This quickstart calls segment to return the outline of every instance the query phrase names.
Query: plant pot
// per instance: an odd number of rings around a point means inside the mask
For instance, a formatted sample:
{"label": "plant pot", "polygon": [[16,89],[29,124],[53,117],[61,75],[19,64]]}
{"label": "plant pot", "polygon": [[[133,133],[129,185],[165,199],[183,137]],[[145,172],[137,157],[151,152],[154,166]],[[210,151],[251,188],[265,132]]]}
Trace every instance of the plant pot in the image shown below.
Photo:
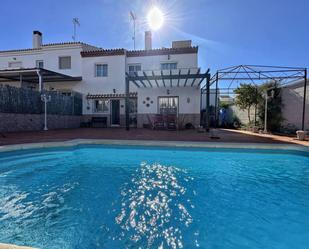
{"label": "plant pot", "polygon": [[298,140],[303,141],[305,140],[305,131],[301,130],[297,130],[299,131],[296,131],[297,137]]}

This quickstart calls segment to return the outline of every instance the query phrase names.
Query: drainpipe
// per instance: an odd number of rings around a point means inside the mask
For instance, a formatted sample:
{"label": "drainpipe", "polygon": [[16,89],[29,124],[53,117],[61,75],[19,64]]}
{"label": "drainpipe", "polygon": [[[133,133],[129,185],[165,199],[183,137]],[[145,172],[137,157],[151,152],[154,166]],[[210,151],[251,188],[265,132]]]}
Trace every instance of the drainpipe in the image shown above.
{"label": "drainpipe", "polygon": [[39,92],[42,92],[42,76],[40,70],[37,70],[37,73],[39,81]]}

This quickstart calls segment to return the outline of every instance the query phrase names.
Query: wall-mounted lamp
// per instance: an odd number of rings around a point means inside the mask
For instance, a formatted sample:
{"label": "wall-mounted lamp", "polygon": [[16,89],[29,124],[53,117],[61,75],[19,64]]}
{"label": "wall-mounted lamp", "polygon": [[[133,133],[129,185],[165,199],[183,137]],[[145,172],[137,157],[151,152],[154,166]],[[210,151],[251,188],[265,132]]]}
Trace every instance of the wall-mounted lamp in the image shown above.
{"label": "wall-mounted lamp", "polygon": [[191,98],[187,97],[187,103],[190,103],[190,99]]}
{"label": "wall-mounted lamp", "polygon": [[167,95],[171,94],[170,93],[170,90],[168,88],[167,90]]}
{"label": "wall-mounted lamp", "polygon": [[113,93],[115,94],[116,93],[116,89],[113,89]]}
{"label": "wall-mounted lamp", "polygon": [[168,54],[168,60],[170,60],[170,54]]}

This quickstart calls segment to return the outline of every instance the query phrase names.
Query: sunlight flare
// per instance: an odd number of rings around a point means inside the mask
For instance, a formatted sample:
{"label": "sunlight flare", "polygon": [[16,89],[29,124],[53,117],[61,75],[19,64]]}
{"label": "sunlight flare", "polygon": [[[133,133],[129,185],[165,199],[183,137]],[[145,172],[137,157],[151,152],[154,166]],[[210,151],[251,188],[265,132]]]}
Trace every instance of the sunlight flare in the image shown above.
{"label": "sunlight flare", "polygon": [[147,16],[147,19],[149,27],[153,30],[157,30],[161,28],[164,22],[164,16],[161,10],[157,7],[153,7],[149,12]]}

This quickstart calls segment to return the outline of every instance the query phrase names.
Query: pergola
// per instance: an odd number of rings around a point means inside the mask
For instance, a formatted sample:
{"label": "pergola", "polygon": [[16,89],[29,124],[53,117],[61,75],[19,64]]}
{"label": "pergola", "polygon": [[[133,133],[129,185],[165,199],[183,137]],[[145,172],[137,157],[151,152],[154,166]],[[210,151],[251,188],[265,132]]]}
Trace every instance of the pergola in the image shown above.
{"label": "pergola", "polygon": [[[215,85],[215,121],[217,124],[218,118],[217,114],[218,106],[218,91],[220,91],[220,94],[225,93],[230,94],[230,92],[237,88],[240,83],[243,82],[250,83],[257,86],[266,82],[273,82],[278,83],[279,87],[283,87],[300,80],[304,80],[304,87],[302,115],[302,130],[304,130],[305,122],[306,97],[307,79],[307,68],[293,67],[267,66],[261,65],[239,65],[237,66],[229,67],[217,71],[211,78],[208,85],[207,83],[202,87],[201,92],[203,94],[209,95],[210,86]],[[227,83],[225,87],[220,87],[219,84],[223,81]],[[271,88],[266,91],[272,90]]]}
{"label": "pergola", "polygon": [[129,107],[130,87],[130,83],[134,84],[138,88],[158,88],[162,87],[166,88],[181,87],[195,87],[199,89],[201,86],[203,81],[210,82],[210,74],[208,70],[202,74],[200,68],[190,68],[188,69],[159,70],[146,71],[130,73],[126,73],[126,107],[125,111],[126,121],[126,130],[130,130],[129,119]]}
{"label": "pergola", "polygon": [[41,68],[22,68],[20,69],[10,69],[0,70],[0,83],[3,82],[16,82],[20,81],[22,84],[22,82],[33,83],[39,84],[39,91],[42,91],[42,86],[43,82],[54,82],[75,81],[81,81],[83,77],[75,77],[63,74],[49,70]]}

